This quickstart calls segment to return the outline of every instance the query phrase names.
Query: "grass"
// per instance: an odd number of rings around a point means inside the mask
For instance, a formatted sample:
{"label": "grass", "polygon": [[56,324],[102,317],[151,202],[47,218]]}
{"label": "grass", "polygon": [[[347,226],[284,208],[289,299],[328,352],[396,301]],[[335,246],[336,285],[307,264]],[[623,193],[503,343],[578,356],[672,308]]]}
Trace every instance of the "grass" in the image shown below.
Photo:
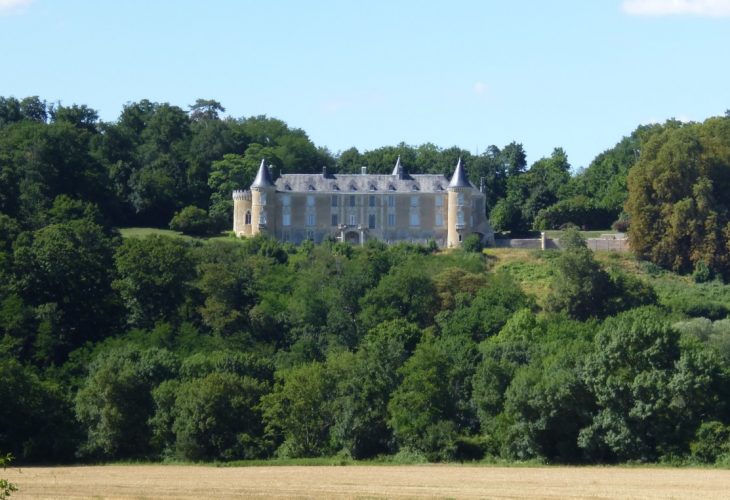
{"label": "grass", "polygon": [[[655,289],[660,304],[665,305],[679,315],[704,316],[716,319],[723,316],[726,311],[730,311],[730,287],[719,281],[713,281],[706,283],[695,283],[690,276],[684,276],[660,269],[650,263],[639,261],[631,253],[607,252],[594,252],[595,258],[608,270],[618,270],[648,282]],[[484,251],[495,269],[508,271],[523,288],[527,292],[535,297],[539,305],[544,305],[544,301],[550,290],[550,285],[553,275],[551,260],[559,256],[559,251],[551,250],[546,251],[508,248],[491,248]]]}
{"label": "grass", "polygon": [[232,232],[227,231],[214,236],[201,237],[197,237],[186,235],[180,232],[167,229],[154,228],[148,227],[129,227],[125,228],[120,228],[119,230],[123,238],[145,238],[152,235],[166,236],[175,238],[179,238],[188,241],[199,241],[204,242],[225,240],[226,241],[230,241],[233,239]]}

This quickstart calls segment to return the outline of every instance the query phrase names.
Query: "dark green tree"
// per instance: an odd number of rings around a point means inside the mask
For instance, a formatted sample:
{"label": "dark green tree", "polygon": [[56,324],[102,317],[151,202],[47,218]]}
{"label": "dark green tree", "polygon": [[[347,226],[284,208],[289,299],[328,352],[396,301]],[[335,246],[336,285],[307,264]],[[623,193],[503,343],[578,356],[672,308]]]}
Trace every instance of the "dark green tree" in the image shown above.
{"label": "dark green tree", "polygon": [[149,327],[159,320],[176,320],[178,316],[178,309],[186,299],[189,286],[195,275],[195,266],[188,244],[181,240],[162,236],[150,236],[146,238],[126,238],[114,256],[117,278],[113,283],[114,288],[118,291],[127,310],[127,317],[129,324],[134,326]]}

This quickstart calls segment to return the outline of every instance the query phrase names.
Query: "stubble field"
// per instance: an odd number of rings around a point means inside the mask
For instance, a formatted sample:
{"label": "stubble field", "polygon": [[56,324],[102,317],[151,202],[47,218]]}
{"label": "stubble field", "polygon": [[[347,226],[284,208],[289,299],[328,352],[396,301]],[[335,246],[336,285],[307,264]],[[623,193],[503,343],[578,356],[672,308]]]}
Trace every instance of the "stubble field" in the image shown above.
{"label": "stubble field", "polygon": [[25,498],[68,499],[106,498],[114,499],[287,498],[424,498],[563,499],[578,498],[665,499],[730,498],[730,470],[691,469],[571,467],[509,467],[429,465],[421,466],[283,466],[229,467],[150,465],[115,466],[35,467],[4,470],[3,475],[19,486],[20,490],[12,496],[12,500]]}

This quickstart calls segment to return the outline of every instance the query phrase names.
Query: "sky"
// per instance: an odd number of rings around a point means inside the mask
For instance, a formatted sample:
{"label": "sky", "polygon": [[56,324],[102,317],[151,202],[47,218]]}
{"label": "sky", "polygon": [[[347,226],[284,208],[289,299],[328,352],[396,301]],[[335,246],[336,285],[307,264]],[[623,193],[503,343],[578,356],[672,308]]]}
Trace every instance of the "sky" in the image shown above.
{"label": "sky", "polygon": [[218,100],[226,109],[225,115],[237,118],[263,114],[284,120],[289,126],[304,129],[315,144],[336,153],[354,146],[363,151],[402,142],[413,145],[429,142],[445,148],[456,145],[475,153],[516,141],[524,145],[530,164],[562,146],[574,169],[588,166],[592,159],[643,124],[673,119],[700,121],[730,109],[730,0],[455,0],[446,1],[373,0],[301,1],[267,0],[0,0],[0,96],[21,98],[35,95],[50,102],[89,105],[106,121],[115,121],[126,103],[147,99],[187,108],[199,98]]}

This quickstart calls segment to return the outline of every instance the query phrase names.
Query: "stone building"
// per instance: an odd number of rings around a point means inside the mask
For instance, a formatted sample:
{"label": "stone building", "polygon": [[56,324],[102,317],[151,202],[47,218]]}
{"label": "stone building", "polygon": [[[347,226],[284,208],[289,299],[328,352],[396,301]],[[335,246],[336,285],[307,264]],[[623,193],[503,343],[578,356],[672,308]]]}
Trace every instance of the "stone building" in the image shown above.
{"label": "stone building", "polygon": [[306,239],[319,242],[328,237],[359,244],[373,238],[389,243],[404,241],[424,243],[433,239],[440,247],[458,247],[466,236],[477,233],[485,243],[493,243],[493,232],[485,214],[485,195],[469,182],[460,158],[451,180],[442,175],[426,174],[408,174],[399,157],[391,175],[368,174],[364,166],[361,174],[332,174],[323,169],[322,174],[283,174],[274,182],[263,160],[249,190],[237,190],[233,192],[234,208],[234,233],[239,236],[250,236],[262,233],[267,233],[282,241],[301,242]]}

